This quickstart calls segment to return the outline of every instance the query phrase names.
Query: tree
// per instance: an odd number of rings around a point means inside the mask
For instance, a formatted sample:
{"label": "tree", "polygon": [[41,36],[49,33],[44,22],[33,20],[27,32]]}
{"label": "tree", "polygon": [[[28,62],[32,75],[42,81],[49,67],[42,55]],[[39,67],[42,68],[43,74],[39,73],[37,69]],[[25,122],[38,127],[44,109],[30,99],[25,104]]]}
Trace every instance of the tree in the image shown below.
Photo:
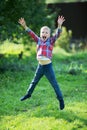
{"label": "tree", "polygon": [[22,29],[21,28],[18,23],[18,19],[21,17],[24,17],[27,23],[28,26],[29,24],[29,27],[37,33],[39,32],[40,27],[44,25],[44,24],[48,25],[48,19],[47,15],[48,11],[46,7],[45,1],[43,0],[44,1],[36,0],[12,0],[14,1],[10,0],[0,0],[0,13],[1,11],[0,20],[0,30],[1,34],[0,35],[0,39],[3,40],[7,39],[7,38],[11,40],[14,40],[14,38],[20,38]]}

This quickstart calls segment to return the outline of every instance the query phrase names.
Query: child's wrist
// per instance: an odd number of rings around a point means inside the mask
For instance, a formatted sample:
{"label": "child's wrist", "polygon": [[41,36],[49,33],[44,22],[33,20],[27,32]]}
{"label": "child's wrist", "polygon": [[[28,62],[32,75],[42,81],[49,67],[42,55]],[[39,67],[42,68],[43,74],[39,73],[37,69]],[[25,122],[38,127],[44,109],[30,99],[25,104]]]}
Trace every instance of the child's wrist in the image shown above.
{"label": "child's wrist", "polygon": [[61,25],[59,24],[58,23],[58,28],[61,29]]}
{"label": "child's wrist", "polygon": [[24,29],[27,30],[29,28],[26,26],[24,26]]}

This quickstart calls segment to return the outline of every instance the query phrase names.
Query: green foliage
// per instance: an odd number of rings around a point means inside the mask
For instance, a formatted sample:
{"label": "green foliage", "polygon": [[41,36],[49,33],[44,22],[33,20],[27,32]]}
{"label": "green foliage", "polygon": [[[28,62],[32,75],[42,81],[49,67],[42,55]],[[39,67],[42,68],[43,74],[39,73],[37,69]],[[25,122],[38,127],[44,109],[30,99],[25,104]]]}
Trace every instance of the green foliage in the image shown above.
{"label": "green foliage", "polygon": [[72,31],[71,30],[67,31],[68,30],[64,27],[62,27],[62,33],[60,37],[58,39],[56,43],[56,45],[58,45],[59,46],[67,51],[71,50],[70,49],[69,46],[70,48],[70,43],[72,36]]}
{"label": "green foliage", "polygon": [[76,75],[81,73],[84,72],[83,64],[75,62],[71,62],[70,65],[68,72],[69,74]]}
{"label": "green foliage", "polygon": [[26,36],[23,34],[22,29],[18,23],[18,19],[21,17],[24,17],[28,26],[37,33],[39,33],[39,30],[41,26],[50,23],[49,17],[47,17],[49,13],[49,12],[46,7],[45,2],[44,0],[40,2],[39,0],[13,0],[15,1],[9,0],[1,0],[0,3],[0,14],[1,12],[0,17],[0,38],[2,41],[7,39],[12,40],[17,43],[17,39],[19,39],[21,37],[25,38]]}

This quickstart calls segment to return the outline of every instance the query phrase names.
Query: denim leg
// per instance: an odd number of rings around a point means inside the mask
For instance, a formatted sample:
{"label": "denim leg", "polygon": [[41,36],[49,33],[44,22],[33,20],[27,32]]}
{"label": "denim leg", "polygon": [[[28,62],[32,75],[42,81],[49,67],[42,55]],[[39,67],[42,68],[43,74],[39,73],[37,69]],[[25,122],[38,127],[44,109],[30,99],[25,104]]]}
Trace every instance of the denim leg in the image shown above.
{"label": "denim leg", "polygon": [[63,98],[60,88],[56,80],[54,72],[52,65],[52,63],[49,64],[44,66],[44,73],[47,78],[51,84],[54,89],[57,96],[58,101],[59,100],[62,100]]}
{"label": "denim leg", "polygon": [[28,90],[27,91],[30,96],[33,92],[37,84],[43,75],[43,67],[40,65],[39,64],[37,68],[33,79],[29,86]]}

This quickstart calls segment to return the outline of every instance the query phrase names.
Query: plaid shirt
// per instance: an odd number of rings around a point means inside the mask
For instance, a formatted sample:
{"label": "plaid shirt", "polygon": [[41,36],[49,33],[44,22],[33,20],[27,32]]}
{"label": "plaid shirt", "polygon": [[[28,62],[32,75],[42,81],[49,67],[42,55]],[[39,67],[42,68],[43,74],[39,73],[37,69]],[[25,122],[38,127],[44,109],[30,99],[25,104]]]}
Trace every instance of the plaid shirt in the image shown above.
{"label": "plaid shirt", "polygon": [[53,47],[55,43],[55,42],[59,36],[61,32],[61,29],[57,29],[57,30],[56,34],[48,39],[46,40],[48,41],[43,42],[40,37],[37,36],[33,31],[28,28],[26,31],[28,32],[28,33],[34,40],[37,44],[37,59],[42,56],[45,56],[50,59],[52,58],[52,53]]}

